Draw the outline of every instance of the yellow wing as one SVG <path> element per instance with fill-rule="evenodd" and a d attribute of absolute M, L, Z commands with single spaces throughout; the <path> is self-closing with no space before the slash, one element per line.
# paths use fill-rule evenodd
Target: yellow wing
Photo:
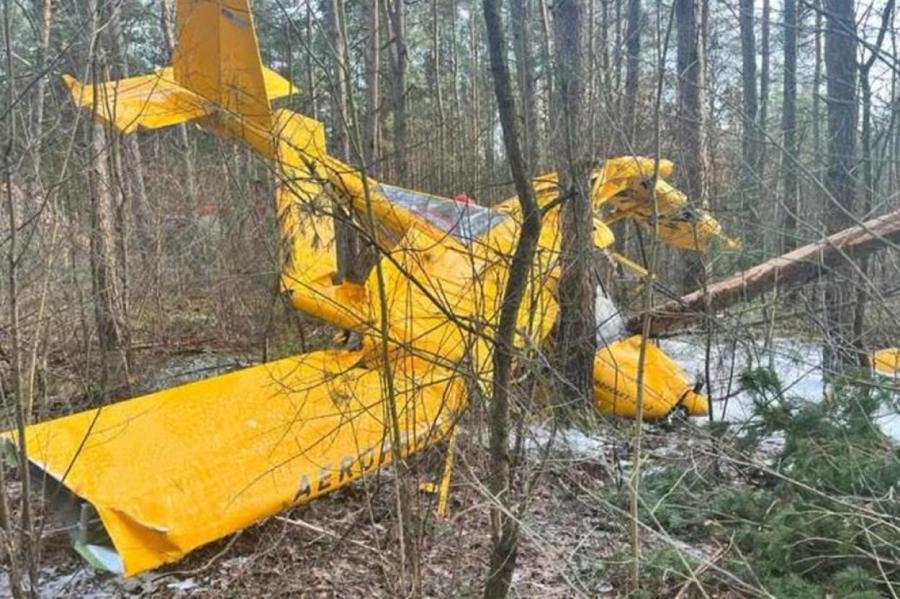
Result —
<path fill-rule="evenodd" d="M 384 420 L 386 391 L 382 389 L 383 375 L 379 370 L 360 367 L 360 353 L 337 350 L 303 354 L 35 425 L 25 430 L 30 461 L 94 508 L 109 539 L 82 534 L 78 550 L 93 563 L 129 576 L 179 559 L 192 550 L 294 505 L 306 502 L 345 485 L 393 460 L 392 436 Z M 464 398 L 462 381 L 426 362 L 400 356 L 393 362 L 393 390 L 400 414 L 401 454 L 408 454 L 442 440 Z M 3 440 L 14 443 L 13 433 L 6 433 Z"/>

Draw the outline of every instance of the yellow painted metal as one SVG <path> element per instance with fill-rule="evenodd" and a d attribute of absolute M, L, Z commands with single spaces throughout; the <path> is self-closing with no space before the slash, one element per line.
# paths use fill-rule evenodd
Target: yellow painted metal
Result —
<path fill-rule="evenodd" d="M 184 87 L 176 81 L 172 67 L 158 69 L 155 73 L 91 85 L 85 85 L 68 75 L 63 75 L 63 79 L 77 105 L 95 113 L 96 119 L 125 133 L 130 133 L 138 129 L 157 129 L 204 117 L 217 108 L 210 100 Z M 268 98 L 273 99 L 290 95 L 295 92 L 293 86 L 277 73 L 264 67 L 263 75 Z"/>
<path fill-rule="evenodd" d="M 871 356 L 871 360 L 873 367 L 877 373 L 896 377 L 900 376 L 900 348 L 884 348 L 873 352 Z"/>
<path fill-rule="evenodd" d="M 400 434 L 409 437 L 402 451 L 414 451 L 444 437 L 453 418 L 467 404 L 462 371 L 489 393 L 492 376 L 492 340 L 522 219 L 516 197 L 489 208 L 380 184 L 328 155 L 322 123 L 288 110 L 272 108 L 272 100 L 294 92 L 290 83 L 262 66 L 248 0 L 178 0 L 177 46 L 172 65 L 149 75 L 90 86 L 65 78 L 76 104 L 92 111 L 96 119 L 127 133 L 192 120 L 220 137 L 239 140 L 273 163 L 277 177 L 276 204 L 280 232 L 281 286 L 299 310 L 362 336 L 361 350 L 313 352 L 36 425 L 27 429 L 31 460 L 96 508 L 128 575 L 177 559 L 198 546 L 242 528 L 288 506 L 314 498 L 390 461 L 391 436 L 386 415 L 389 376 L 400 408 Z M 606 161 L 590 174 L 594 246 L 606 251 L 615 243 L 611 223 L 627 217 L 648 228 L 654 200 L 658 206 L 661 240 L 679 248 L 706 252 L 714 239 L 730 244 L 711 215 L 687 208 L 686 197 L 667 183 L 673 163 L 660 160 L 654 196 L 650 192 L 657 163 L 649 158 L 625 157 Z M 539 350 L 556 320 L 561 233 L 557 175 L 551 172 L 534 180 L 536 199 L 544 212 L 539 244 L 518 318 L 515 344 L 524 353 Z M 629 338 L 598 350 L 594 365 L 596 406 L 603 413 L 634 417 L 639 338 Z M 707 399 L 693 391 L 687 376 L 657 346 L 647 346 L 644 418 L 662 419 L 679 405 L 693 415 L 707 413 Z M 381 248 L 383 256 L 362 284 L 337 280 L 334 215 L 343 212 Z M 439 491 L 438 513 L 445 512 L 452 462 L 452 441 Z"/>
<path fill-rule="evenodd" d="M 707 211 L 689 204 L 686 196 L 666 181 L 673 169 L 672 162 L 661 160 L 659 177 L 653 187 L 653 160 L 629 157 L 607 161 L 613 165 L 603 167 L 615 175 L 599 176 L 596 184 L 599 188 L 595 195 L 595 207 L 599 201 L 608 211 L 605 221 L 610 224 L 626 218 L 633 220 L 646 230 L 656 232 L 662 242 L 678 249 L 706 253 L 715 241 L 727 249 L 738 249 L 739 242 L 723 234 L 721 226 Z M 653 227 L 654 202 L 656 206 L 657 228 Z"/>
<path fill-rule="evenodd" d="M 131 575 L 178 559 L 194 548 L 241 529 L 290 506 L 315 499 L 393 460 L 382 373 L 360 364 L 360 353 L 337 350 L 310 353 L 265 364 L 29 427 L 26 434 L 30 460 L 95 507 L 121 558 L 123 574 Z M 412 357 L 398 357 L 393 364 L 395 400 L 398 406 L 403 455 L 442 440 L 464 402 L 462 383 L 447 371 Z"/>
<path fill-rule="evenodd" d="M 598 350 L 594 363 L 594 402 L 599 412 L 633 418 L 637 412 L 639 357 L 642 338 L 638 335 L 618 341 Z M 666 418 L 676 407 L 683 406 L 691 416 L 707 415 L 709 407 L 706 398 L 694 392 L 688 378 L 678 365 L 652 342 L 647 341 L 644 370 L 643 419 L 652 421 Z"/>
<path fill-rule="evenodd" d="M 272 116 L 252 14 L 247 0 L 178 0 L 176 8 L 177 12 L 178 42 L 174 50 L 172 59 L 175 78 L 181 85 L 215 104 L 219 110 L 236 115 L 241 115 L 242 119 L 264 130 L 271 130 Z"/>
<path fill-rule="evenodd" d="M 454 462 L 454 456 L 456 448 L 458 429 L 454 427 L 449 436 L 445 457 L 443 472 L 438 490 L 438 498 L 436 510 L 436 514 L 439 519 L 445 519 L 447 515 L 452 474 Z"/>

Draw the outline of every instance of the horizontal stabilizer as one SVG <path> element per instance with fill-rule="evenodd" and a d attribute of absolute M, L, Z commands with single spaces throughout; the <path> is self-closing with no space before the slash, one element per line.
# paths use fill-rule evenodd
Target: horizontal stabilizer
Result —
<path fill-rule="evenodd" d="M 95 113 L 98 120 L 114 127 L 125 134 L 140 129 L 157 129 L 185 122 L 208 115 L 217 105 L 178 84 L 175 80 L 172 67 L 165 67 L 151 74 L 101 83 L 96 86 L 83 84 L 69 75 L 63 75 L 63 79 L 77 105 Z M 297 89 L 286 79 L 271 69 L 263 68 L 265 89 L 269 100 L 291 96 Z"/>
<path fill-rule="evenodd" d="M 69 75 L 63 75 L 63 79 L 77 105 L 93 112 L 97 119 L 126 134 L 139 129 L 156 129 L 180 123 L 204 116 L 208 113 L 208 103 L 192 92 L 178 85 L 174 80 L 171 68 L 164 68 L 155 73 L 102 83 L 95 86 L 83 84 Z"/>

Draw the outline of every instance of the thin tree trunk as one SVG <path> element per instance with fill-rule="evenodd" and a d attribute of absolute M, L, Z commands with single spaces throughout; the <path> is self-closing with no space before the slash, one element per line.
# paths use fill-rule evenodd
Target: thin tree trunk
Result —
<path fill-rule="evenodd" d="M 626 54 L 625 96 L 624 100 L 626 144 L 623 146 L 631 153 L 636 139 L 635 133 L 637 108 L 637 97 L 640 73 L 641 23 L 642 17 L 641 0 L 628 0 L 627 27 L 625 36 Z"/>
<path fill-rule="evenodd" d="M 347 61 L 343 13 L 344 9 L 344 0 L 323 0 L 323 13 L 331 52 L 333 84 L 332 109 L 334 150 L 340 159 L 349 160 L 351 156 L 349 131 L 351 117 L 348 107 L 348 96 L 350 92 L 349 74 L 346 68 Z M 338 281 L 359 279 L 356 269 L 359 246 L 359 239 L 357 233 L 349 222 L 350 216 L 342 207 L 333 203 L 338 274 Z"/>
<path fill-rule="evenodd" d="M 815 61 L 814 66 L 812 98 L 812 134 L 814 163 L 813 164 L 814 173 L 819 174 L 822 163 L 818 159 L 822 154 L 821 131 L 820 125 L 821 119 L 821 88 L 823 57 L 822 41 L 824 34 L 821 0 L 814 0 L 815 23 L 814 40 Z"/>
<path fill-rule="evenodd" d="M 469 42 L 471 66 L 469 75 L 470 87 L 470 126 L 468 147 L 474 152 L 478 145 L 479 140 L 480 106 L 480 100 L 479 87 L 481 79 L 480 71 L 481 66 L 478 42 L 479 37 L 477 23 L 477 11 L 472 10 L 470 14 L 470 20 L 469 24 L 470 38 Z M 483 164 L 486 158 L 482 160 L 476 160 L 471 169 L 471 180 L 478 185 L 482 184 Z"/>
<path fill-rule="evenodd" d="M 393 120 L 393 150 L 396 169 L 396 178 L 399 183 L 406 183 L 408 168 L 407 148 L 408 144 L 407 117 L 407 69 L 408 59 L 406 33 L 406 25 L 405 4 L 403 0 L 384 0 L 388 17 L 388 22 L 391 42 L 389 55 L 390 59 L 392 84 L 391 89 Z"/>
<path fill-rule="evenodd" d="M 326 30 L 329 38 L 329 47 L 332 54 L 331 59 L 333 83 L 332 104 L 332 128 L 333 150 L 341 160 L 350 160 L 350 148 L 348 132 L 349 116 L 347 106 L 347 96 L 349 92 L 349 80 L 344 68 L 345 61 L 344 50 L 344 37 L 345 33 L 340 26 L 339 19 L 339 14 L 343 9 L 343 0 L 323 0 L 322 8 Z"/>
<path fill-rule="evenodd" d="M 41 0 L 40 7 L 40 15 L 38 37 L 38 56 L 37 71 L 39 76 L 36 84 L 32 138 L 33 154 L 32 163 L 36 185 L 40 186 L 43 137 L 44 112 L 47 84 L 51 77 L 43 75 L 47 67 L 47 56 L 49 52 L 53 13 L 53 7 L 52 0 Z"/>
<path fill-rule="evenodd" d="M 439 4 L 437 0 L 432 0 L 431 6 L 432 20 L 432 50 L 433 94 L 436 110 L 438 137 L 437 174 L 436 189 L 443 190 L 445 183 L 445 171 L 447 159 L 446 151 L 445 118 L 445 111 L 441 80 L 441 56 Z"/>
<path fill-rule="evenodd" d="M 380 92 L 379 88 L 380 78 L 380 19 L 379 0 L 366 0 L 369 32 L 368 48 L 366 58 L 366 114 L 364 131 L 365 159 L 368 170 L 372 175 L 378 175 L 380 158 L 379 151 L 380 142 L 379 137 L 379 109 Z"/>
<path fill-rule="evenodd" d="M 91 157 L 88 173 L 90 208 L 90 258 L 95 324 L 101 355 L 101 393 L 106 394 L 109 390 L 109 354 L 121 348 L 127 335 L 117 283 L 112 188 L 109 173 L 108 143 L 105 138 L 103 126 L 90 117 L 85 124 L 87 144 Z M 90 18 L 89 36 L 91 49 L 97 47 L 100 34 L 99 16 L 95 0 L 89 0 L 88 7 Z M 88 56 L 92 84 L 96 86 L 104 79 L 95 51 L 93 56 Z"/>
<path fill-rule="evenodd" d="M 762 9 L 761 39 L 760 50 L 761 57 L 760 76 L 760 93 L 757 135 L 759 142 L 757 157 L 757 163 L 755 168 L 760 190 L 763 188 L 764 182 L 768 143 L 766 135 L 768 118 L 770 79 L 770 0 L 763 0 Z M 756 201 L 763 201 L 761 193 L 757 196 Z"/>
<path fill-rule="evenodd" d="M 31 507 L 31 483 L 25 429 L 27 424 L 26 399 L 23 390 L 22 361 L 18 275 L 21 252 L 18 241 L 19 226 L 13 180 L 14 166 L 13 161 L 17 135 L 15 116 L 11 113 L 5 116 L 6 136 L 3 152 L 3 193 L 10 234 L 4 244 L 7 248 L 7 274 L 9 325 L 7 336 L 10 346 L 8 357 L 18 454 L 18 469 L 22 487 L 20 497 L 19 547 L 15 548 L 12 538 L 14 533 L 10 525 L 7 498 L 8 488 L 4 485 L 0 490 L 0 520 L 5 527 L 1 538 L 10 567 L 18 568 L 20 559 L 24 560 L 28 576 L 28 596 L 38 598 L 39 578 L 37 558 L 40 539 L 35 537 Z M 5 67 L 7 81 L 5 98 L 8 110 L 12 110 L 16 94 L 12 43 L 11 14 L 11 2 L 3 3 L 3 27 Z M 12 596 L 23 597 L 20 571 L 8 573 Z M 0 379 L 0 399 L 5 407 L 9 404 Z M 0 474 L 0 482 L 5 482 L 5 474 Z"/>
<path fill-rule="evenodd" d="M 187 125 L 181 123 L 176 126 L 177 134 L 182 146 L 181 150 L 182 160 L 189 197 L 192 203 L 196 201 L 197 193 L 196 172 L 193 161 L 190 139 L 188 133 Z M 169 59 L 171 58 L 174 47 L 174 42 L 171 29 L 173 25 L 169 0 L 160 0 L 160 26 Z"/>
<path fill-rule="evenodd" d="M 797 0 L 784 0 L 784 68 L 782 124 L 783 142 L 782 172 L 783 188 L 782 252 L 793 250 L 797 245 L 797 218 L 800 209 L 799 200 L 799 184 L 796 161 L 800 158 L 797 131 L 796 103 L 797 99 Z"/>
<path fill-rule="evenodd" d="M 315 119 L 319 119 L 318 110 L 318 98 L 314 64 L 313 60 L 314 54 L 310 49 L 305 54 L 306 83 L 307 87 L 306 93 L 308 100 L 309 108 L 311 116 Z M 314 30 L 313 21 L 313 4 L 314 0 L 306 0 L 305 21 L 305 33 L 308 45 L 313 44 L 313 34 Z M 381 0 L 372 0 L 375 6 L 375 10 L 378 11 L 378 4 Z M 376 34 L 376 47 L 380 46 L 379 45 Z M 377 34 L 377 28 L 375 30 Z"/>
<path fill-rule="evenodd" d="M 507 596 L 515 567 L 519 533 L 518 514 L 511 514 L 513 473 L 509 450 L 509 416 L 514 335 L 520 306 L 524 295 L 541 227 L 540 211 L 534 199 L 528 168 L 522 156 L 516 124 L 516 111 L 506 59 L 507 47 L 497 0 L 483 0 L 484 11 L 492 75 L 507 157 L 524 219 L 508 275 L 501 306 L 500 320 L 494 341 L 493 364 L 493 388 L 490 409 L 490 474 L 489 489 L 494 499 L 499 505 L 492 509 L 492 551 L 484 591 L 485 599 L 501 599 Z"/>
<path fill-rule="evenodd" d="M 754 247 L 757 239 L 754 223 L 755 203 L 758 199 L 758 175 L 756 171 L 758 151 L 757 119 L 758 113 L 758 103 L 755 36 L 754 29 L 754 0 L 740 0 L 739 18 L 742 58 L 742 89 L 743 107 L 740 178 L 739 183 L 739 191 L 741 199 L 740 216 L 744 220 L 746 233 L 745 239 L 748 246 Z"/>
<path fill-rule="evenodd" d="M 544 80 L 545 90 L 545 107 L 549 107 L 552 104 L 554 96 L 555 78 L 551 70 L 553 51 L 550 18 L 550 12 L 548 6 L 548 0 L 537 0 L 540 9 L 542 40 L 542 61 L 544 66 L 542 75 Z M 545 123 L 544 125 L 545 135 L 542 139 L 548 139 L 554 130 L 553 111 L 545 108 Z M 534 168 L 539 168 L 539 165 L 535 165 Z"/>
<path fill-rule="evenodd" d="M 510 10 L 517 69 L 516 70 L 518 90 L 523 102 L 523 135 L 525 151 L 525 159 L 530 168 L 534 169 L 539 162 L 538 149 L 538 124 L 537 107 L 535 93 L 535 82 L 532 35 L 532 0 L 512 0 Z"/>
<path fill-rule="evenodd" d="M 125 150 L 121 160 L 127 185 L 122 198 L 122 209 L 129 205 L 135 213 L 135 227 L 137 231 L 140 245 L 139 252 L 146 268 L 152 264 L 154 257 L 151 252 L 153 245 L 153 237 L 149 226 L 151 222 L 149 204 L 146 191 L 142 157 L 137 135 L 125 135 L 120 137 Z M 112 63 L 111 76 L 116 79 L 127 78 L 129 74 L 125 37 L 122 21 L 122 3 L 112 0 L 108 5 L 108 46 L 114 59 Z M 126 231 L 122 222 L 122 240 L 124 240 Z M 122 266 L 124 273 L 127 266 L 124 258 Z M 124 293 L 122 300 L 128 301 Z"/>

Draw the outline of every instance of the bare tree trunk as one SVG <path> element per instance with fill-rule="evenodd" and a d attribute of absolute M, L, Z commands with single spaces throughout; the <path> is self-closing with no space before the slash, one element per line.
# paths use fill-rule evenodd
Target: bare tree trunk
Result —
<path fill-rule="evenodd" d="M 535 81 L 532 34 L 532 0 L 512 0 L 510 10 L 517 70 L 516 68 L 518 90 L 523 102 L 523 133 L 526 163 L 533 169 L 538 164 L 539 158 L 537 107 L 535 93 Z"/>
<path fill-rule="evenodd" d="M 124 326 L 116 275 L 115 240 L 113 225 L 114 218 L 113 200 L 108 165 L 108 145 L 101 125 L 92 122 L 87 124 L 89 145 L 92 151 L 92 163 L 88 173 L 90 181 L 91 222 L 90 241 L 90 256 L 95 315 L 98 338 L 102 352 L 107 353 L 118 349 L 122 346 Z"/>
<path fill-rule="evenodd" d="M 20 566 L 19 559 L 24 560 L 28 575 L 27 595 L 38 598 L 39 578 L 37 558 L 40 539 L 35 537 L 31 507 L 31 483 L 25 430 L 27 423 L 26 397 L 23 389 L 21 332 L 20 327 L 18 271 L 22 251 L 18 242 L 19 223 L 16 214 L 16 202 L 13 179 L 14 166 L 13 161 L 17 139 L 16 118 L 12 112 L 16 95 L 12 42 L 11 16 L 11 1 L 3 2 L 3 27 L 6 86 L 6 107 L 9 112 L 5 115 L 6 137 L 3 149 L 3 198 L 8 220 L 9 234 L 3 245 L 7 246 L 7 271 L 9 324 L 8 335 L 10 345 L 8 357 L 17 444 L 17 463 L 22 486 L 20 498 L 19 547 L 15 547 L 12 539 L 14 532 L 9 517 L 7 498 L 8 488 L 4 485 L 0 490 L 0 522 L 4 529 L 0 535 L 8 560 L 10 589 L 12 595 L 17 598 L 24 596 L 20 571 L 12 571 Z M 0 379 L 0 398 L 5 408 L 9 405 Z M 0 482 L 4 482 L 5 474 L 0 473 Z"/>
<path fill-rule="evenodd" d="M 43 74 L 47 67 L 47 56 L 49 52 L 53 13 L 53 7 L 52 0 L 40 0 L 40 15 L 38 37 L 38 61 L 37 65 L 38 75 L 35 92 L 32 140 L 33 150 L 32 165 L 34 172 L 35 182 L 40 184 L 42 154 L 41 150 L 43 143 L 44 107 L 46 96 L 47 82 L 51 79 Z"/>
<path fill-rule="evenodd" d="M 595 285 L 592 266 L 592 212 L 588 189 L 589 167 L 585 159 L 582 106 L 584 74 L 581 43 L 583 20 L 583 6 L 580 0 L 556 0 L 553 17 L 556 58 L 554 66 L 558 82 L 562 128 L 562 136 L 557 147 L 560 194 L 564 198 L 561 209 L 562 213 L 561 273 L 558 292 L 560 307 L 559 324 L 556 350 L 564 386 L 563 397 L 571 397 L 573 405 L 590 405 L 593 389 L 593 363 L 596 346 L 594 327 Z"/>
<path fill-rule="evenodd" d="M 758 135 L 759 143 L 756 168 L 760 191 L 763 187 L 764 182 L 768 143 L 766 135 L 768 119 L 770 76 L 770 0 L 763 0 L 762 9 L 761 39 L 760 50 L 761 57 L 760 80 L 760 93 L 758 123 Z M 761 192 L 757 197 L 756 201 L 763 201 Z"/>
<path fill-rule="evenodd" d="M 742 57 L 742 82 L 743 118 L 739 191 L 741 199 L 740 216 L 747 225 L 745 239 L 748 246 L 755 246 L 757 238 L 754 228 L 754 207 L 759 195 L 757 191 L 759 183 L 756 168 L 759 148 L 757 130 L 758 103 L 755 36 L 754 29 L 754 0 L 740 0 L 739 17 Z"/>
<path fill-rule="evenodd" d="M 368 46 L 366 58 L 366 117 L 364 121 L 364 153 L 368 171 L 374 175 L 378 175 L 380 158 L 379 151 L 380 141 L 379 137 L 380 61 L 380 19 L 379 0 L 366 0 L 369 34 Z"/>
<path fill-rule="evenodd" d="M 459 159 L 460 150 L 465 144 L 465 120 L 462 114 L 463 107 L 460 92 L 460 54 L 458 45 L 459 41 L 457 37 L 458 31 L 458 8 L 456 0 L 451 0 L 450 33 L 451 55 L 451 75 L 453 106 L 453 116 L 452 120 L 453 132 L 450 137 L 451 149 L 453 156 L 454 168 L 453 172 L 457 181 L 463 181 L 462 172 L 466 167 L 465 161 Z"/>
<path fill-rule="evenodd" d="M 187 125 L 181 123 L 176 126 L 177 133 L 182 147 L 182 159 L 185 175 L 185 180 L 188 190 L 189 197 L 192 202 L 196 201 L 197 195 L 197 188 L 196 177 Z M 160 25 L 167 53 L 170 60 L 174 47 L 174 42 L 171 30 L 173 23 L 170 7 L 169 0 L 160 0 Z"/>
<path fill-rule="evenodd" d="M 351 115 L 348 109 L 350 88 L 349 74 L 346 68 L 347 62 L 343 12 L 344 8 L 344 0 L 323 0 L 322 9 L 331 53 L 333 80 L 332 107 L 334 149 L 341 160 L 350 160 L 351 154 L 349 130 Z M 349 221 L 350 215 L 338 204 L 333 204 L 334 211 L 336 247 L 338 271 L 337 276 L 338 281 L 359 279 L 356 269 L 359 246 L 359 237 Z"/>
<path fill-rule="evenodd" d="M 494 342 L 493 363 L 493 393 L 490 408 L 490 474 L 489 489 L 494 499 L 499 505 L 492 509 L 492 551 L 484 591 L 485 599 L 501 599 L 507 596 L 515 567 L 519 533 L 518 514 L 510 513 L 513 480 L 512 463 L 509 453 L 509 415 L 514 334 L 519 310 L 526 287 L 541 227 L 540 212 L 533 195 L 528 168 L 522 157 L 516 125 L 516 107 L 511 88 L 509 72 L 506 60 L 507 46 L 497 0 L 483 0 L 489 52 L 495 92 L 507 157 L 524 219 L 510 268 L 502 301 L 500 319 Z"/>
<path fill-rule="evenodd" d="M 830 233 L 841 230 L 847 221 L 847 213 L 853 211 L 856 185 L 853 173 L 856 162 L 857 95 L 856 35 L 853 0 L 826 0 L 825 58 L 828 118 L 828 145 L 825 184 L 831 196 L 825 212 L 826 231 Z M 842 372 L 846 366 L 857 363 L 852 341 L 853 321 L 852 290 L 848 284 L 852 277 L 850 268 L 837 268 L 825 291 L 826 321 L 824 360 L 825 371 Z"/>
<path fill-rule="evenodd" d="M 343 10 L 343 0 L 323 0 L 322 9 L 325 26 L 329 39 L 329 47 L 332 54 L 330 58 L 332 74 L 332 138 L 334 142 L 334 151 L 341 160 L 350 160 L 350 143 L 348 133 L 349 116 L 347 106 L 347 98 L 349 91 L 349 79 L 344 67 L 346 59 L 344 55 L 344 37 L 345 33 L 340 25 L 339 13 Z"/>
<path fill-rule="evenodd" d="M 407 182 L 408 165 L 407 147 L 408 143 L 407 118 L 407 71 L 408 59 L 406 35 L 406 25 L 405 4 L 403 0 L 384 0 L 388 18 L 388 27 L 391 41 L 389 54 L 390 60 L 392 85 L 391 90 L 393 121 L 393 149 L 397 181 L 402 184 Z"/>
<path fill-rule="evenodd" d="M 471 67 L 469 74 L 470 96 L 470 116 L 468 142 L 468 147 L 473 153 L 478 145 L 479 137 L 480 111 L 479 88 L 481 63 L 478 42 L 479 36 L 477 11 L 472 10 L 470 14 L 469 28 L 470 32 L 470 38 L 469 42 Z M 484 160 L 476 159 L 475 164 L 471 166 L 471 180 L 480 185 L 482 183 L 483 167 Z"/>
<path fill-rule="evenodd" d="M 815 23 L 814 34 L 814 44 L 815 58 L 813 79 L 812 126 L 813 156 L 817 158 L 822 155 L 821 130 L 820 126 L 821 116 L 821 88 L 823 56 L 822 46 L 823 32 L 823 19 L 821 7 L 821 0 L 814 0 Z M 817 159 L 813 164 L 814 172 L 818 175 L 821 164 Z"/>
<path fill-rule="evenodd" d="M 100 347 L 101 363 L 101 392 L 107 394 L 109 385 L 109 354 L 124 347 L 127 332 L 118 285 L 115 247 L 113 194 L 109 171 L 109 144 L 105 138 L 103 126 L 90 117 L 85 124 L 87 145 L 92 159 L 87 172 L 89 187 L 90 209 L 90 259 L 95 325 Z M 99 46 L 101 26 L 99 10 L 95 0 L 89 0 L 87 6 L 90 21 L 88 47 L 94 49 L 93 55 L 89 56 L 91 81 L 95 86 L 105 79 L 95 50 Z"/>
<path fill-rule="evenodd" d="M 436 110 L 438 134 L 437 175 L 437 188 L 442 190 L 445 184 L 445 171 L 447 159 L 446 151 L 445 118 L 445 112 L 441 81 L 441 54 L 439 10 L 438 0 L 432 0 L 431 6 L 432 18 L 432 48 L 433 94 Z"/>
<path fill-rule="evenodd" d="M 305 53 L 306 57 L 305 63 L 307 89 L 306 94 L 308 99 L 310 114 L 315 119 L 319 119 L 318 108 L 318 98 L 314 62 L 314 54 L 310 49 Z M 313 6 L 314 0 L 306 0 L 305 21 L 305 25 L 304 29 L 307 40 L 307 44 L 312 44 L 314 28 L 313 23 Z M 372 0 L 376 11 L 380 12 L 378 6 L 381 0 Z M 376 34 L 376 47 L 381 47 Z M 377 28 L 374 28 L 377 34 Z"/>
<path fill-rule="evenodd" d="M 797 98 L 797 0 L 784 0 L 784 68 L 782 124 L 783 142 L 782 172 L 783 188 L 782 252 L 793 250 L 797 245 L 797 218 L 800 209 L 799 198 L 799 180 L 797 175 L 798 163 L 800 157 L 797 130 L 796 106 Z"/>
<path fill-rule="evenodd" d="M 555 96 L 554 90 L 555 78 L 550 70 L 549 65 L 552 65 L 553 52 L 551 26 L 550 21 L 550 12 L 548 6 L 548 0 L 537 0 L 540 10 L 542 37 L 542 61 L 544 65 L 543 76 L 545 87 L 545 105 L 549 107 L 552 103 Z M 552 110 L 544 110 L 545 116 L 544 128 L 545 132 L 544 140 L 549 139 L 555 129 L 554 124 L 554 115 Z M 531 168 L 538 168 L 539 165 L 535 165 Z"/>
<path fill-rule="evenodd" d="M 628 0 L 628 6 L 627 27 L 625 36 L 626 54 L 625 95 L 624 101 L 625 117 L 625 132 L 627 140 L 626 148 L 629 148 L 635 144 L 635 134 L 637 107 L 637 97 L 640 73 L 641 23 L 642 17 L 641 0 Z"/>
<path fill-rule="evenodd" d="M 676 0 L 675 13 L 677 32 L 678 98 L 679 129 L 684 149 L 682 160 L 685 176 L 685 191 L 691 199 L 705 209 L 707 204 L 706 155 L 704 131 L 703 62 L 704 58 L 701 35 L 701 2 L 697 0 Z M 682 287 L 686 292 L 702 286 L 706 279 L 705 267 L 699 254 L 687 252 L 683 254 L 684 268 Z"/>
<path fill-rule="evenodd" d="M 122 195 L 122 207 L 129 205 L 134 209 L 135 225 L 138 235 L 141 255 L 144 265 L 149 268 L 155 258 L 150 251 L 153 246 L 153 237 L 149 226 L 151 222 L 149 204 L 146 191 L 142 157 L 137 135 L 121 136 L 124 148 L 123 163 L 124 174 L 127 186 Z M 129 77 L 129 72 L 122 20 L 122 3 L 113 0 L 108 3 L 108 43 L 113 59 L 110 75 L 116 79 Z M 121 267 L 126 268 L 124 259 Z M 122 234 L 126 233 L 123 227 Z"/>
<path fill-rule="evenodd" d="M 872 113 L 872 93 L 870 73 L 879 52 L 892 19 L 895 1 L 888 0 L 884 7 L 881 24 L 874 48 L 870 48 L 869 57 L 859 66 L 860 87 L 862 94 L 862 133 L 861 142 L 863 181 L 863 204 L 858 212 L 867 216 L 873 207 L 877 184 L 873 164 Z M 869 283 L 867 279 L 869 272 L 869 256 L 864 256 L 859 259 L 858 282 L 856 288 L 856 300 L 854 306 L 853 331 L 853 340 L 860 366 L 868 367 L 868 356 L 865 346 L 865 322 Z"/>

